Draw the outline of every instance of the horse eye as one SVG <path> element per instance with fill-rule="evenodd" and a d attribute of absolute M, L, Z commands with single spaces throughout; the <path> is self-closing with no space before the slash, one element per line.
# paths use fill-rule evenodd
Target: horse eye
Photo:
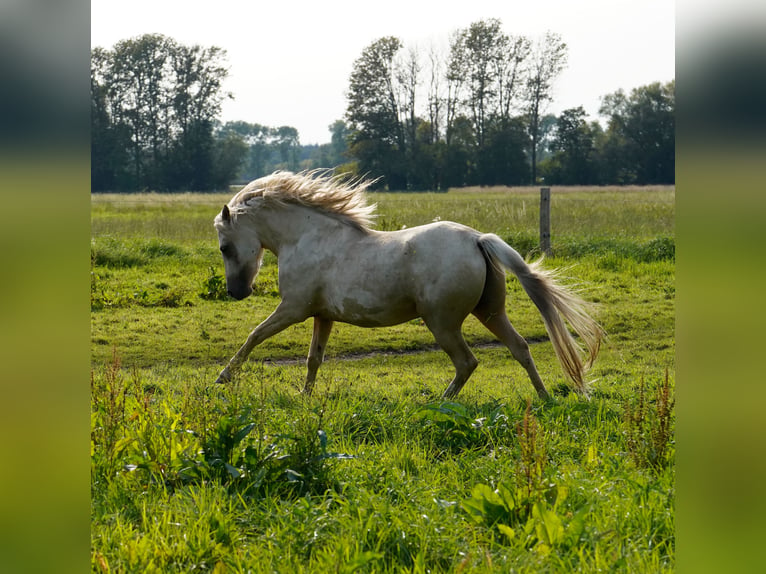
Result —
<path fill-rule="evenodd" d="M 230 251 L 230 246 L 228 245 L 221 245 L 220 247 L 220 251 L 223 255 L 227 255 Z"/>

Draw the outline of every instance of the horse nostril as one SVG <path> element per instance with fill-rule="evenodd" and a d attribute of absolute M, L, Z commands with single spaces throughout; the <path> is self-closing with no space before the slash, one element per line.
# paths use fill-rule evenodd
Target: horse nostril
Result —
<path fill-rule="evenodd" d="M 231 290 L 227 290 L 227 294 L 231 297 L 235 297 L 234 296 Z"/>

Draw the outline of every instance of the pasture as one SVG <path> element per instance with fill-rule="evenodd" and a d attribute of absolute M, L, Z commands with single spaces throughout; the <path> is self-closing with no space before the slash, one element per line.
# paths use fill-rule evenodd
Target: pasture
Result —
<path fill-rule="evenodd" d="M 546 572 L 592 571 L 657 572 L 674 570 L 674 312 L 674 190 L 670 188 L 619 188 L 552 190 L 552 256 L 545 266 L 566 268 L 565 275 L 593 303 L 608 338 L 590 374 L 592 397 L 588 402 L 569 392 L 538 312 L 509 273 L 507 311 L 516 329 L 529 340 L 537 366 L 555 401 L 545 405 L 536 395 L 523 368 L 471 317 L 463 329 L 480 365 L 455 401 L 440 398 L 454 371 L 420 320 L 381 330 L 336 325 L 312 397 L 301 396 L 312 323 L 297 324 L 255 348 L 237 381 L 228 387 L 211 384 L 252 328 L 274 309 L 278 303 L 277 259 L 267 253 L 252 296 L 240 302 L 226 299 L 222 265 L 212 221 L 230 195 L 92 195 L 91 292 L 91 461 L 92 495 L 91 564 L 93 572 Z M 502 237 L 524 255 L 537 257 L 538 189 L 452 190 L 445 194 L 369 194 L 378 207 L 377 229 L 391 230 L 450 219 Z"/>

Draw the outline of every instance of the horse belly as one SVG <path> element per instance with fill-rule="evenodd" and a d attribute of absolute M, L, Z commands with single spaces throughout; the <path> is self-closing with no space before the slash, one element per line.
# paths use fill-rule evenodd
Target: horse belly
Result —
<path fill-rule="evenodd" d="M 362 327 L 379 327 L 396 325 L 417 317 L 416 306 L 413 301 L 403 297 L 384 297 L 372 291 L 348 293 L 327 299 L 318 314 L 329 319 Z"/>
<path fill-rule="evenodd" d="M 322 290 L 322 315 L 330 319 L 363 327 L 392 326 L 418 317 L 417 306 L 412 291 L 412 282 L 395 252 L 383 250 L 375 250 L 366 257 L 357 257 L 356 264 L 351 265 L 346 261 L 327 275 L 333 279 L 327 282 Z"/>

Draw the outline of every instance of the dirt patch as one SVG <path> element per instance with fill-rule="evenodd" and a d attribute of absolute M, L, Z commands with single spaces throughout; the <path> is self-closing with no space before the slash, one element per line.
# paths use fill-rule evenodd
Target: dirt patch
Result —
<path fill-rule="evenodd" d="M 437 344 L 435 343 L 410 349 L 381 349 L 372 351 L 344 353 L 326 356 L 324 361 L 355 361 L 378 357 L 385 357 L 408 356 L 442 350 Z M 278 366 L 297 365 L 305 363 L 306 357 L 298 357 L 275 359 L 266 358 L 261 361 L 265 364 Z M 503 344 L 496 340 L 491 341 L 482 341 L 468 344 L 473 349 L 505 348 Z M 528 344 L 532 345 L 543 342 L 548 341 L 547 337 L 527 339 Z"/>

